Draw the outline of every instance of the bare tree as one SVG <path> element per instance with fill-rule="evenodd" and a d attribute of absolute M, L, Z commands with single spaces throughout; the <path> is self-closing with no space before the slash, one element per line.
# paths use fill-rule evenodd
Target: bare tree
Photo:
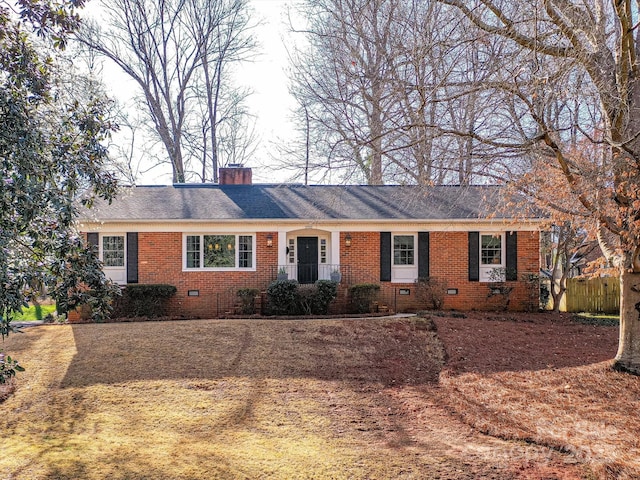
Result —
<path fill-rule="evenodd" d="M 202 181 L 217 180 L 217 169 L 219 162 L 219 141 L 217 132 L 224 120 L 218 112 L 232 106 L 222 105 L 226 100 L 241 104 L 247 97 L 240 95 L 228 95 L 229 85 L 227 72 L 233 63 L 247 59 L 254 51 L 255 45 L 250 35 L 251 27 L 247 0 L 175 0 L 156 2 L 149 0 L 104 0 L 100 3 L 106 19 L 100 24 L 90 23 L 76 36 L 83 44 L 112 60 L 139 86 L 148 116 L 172 166 L 174 182 L 183 183 L 192 171 L 205 172 L 201 177 Z M 192 164 L 201 163 L 201 169 Z M 199 108 L 200 104 L 206 105 L 206 109 Z"/>
<path fill-rule="evenodd" d="M 392 40 L 391 33 L 398 1 L 377 0 L 369 2 L 358 0 L 309 0 L 303 3 L 301 10 L 308 24 L 304 31 L 309 43 L 309 50 L 294 52 L 293 81 L 295 85 L 296 96 L 305 107 L 313 128 L 323 131 L 328 150 L 327 157 L 334 167 L 345 169 L 347 175 L 352 175 L 355 169 L 364 176 L 366 183 L 380 185 L 383 181 L 383 165 L 385 112 L 389 109 L 389 96 L 385 83 L 388 77 L 388 59 L 385 50 Z"/>
<path fill-rule="evenodd" d="M 587 243 L 588 233 L 587 231 L 576 226 L 569 221 L 566 221 L 562 223 L 554 225 L 550 234 L 550 244 L 551 250 L 549 253 L 551 260 L 549 275 L 550 283 L 550 292 L 553 311 L 557 312 L 560 310 L 561 302 L 567 290 L 567 280 L 572 277 L 575 262 L 578 258 L 579 252 L 583 251 L 588 252 L 589 243 Z"/>
<path fill-rule="evenodd" d="M 639 4 L 630 0 L 548 0 L 524 1 L 482 0 L 473 4 L 460 0 L 441 0 L 468 20 L 467 31 L 475 30 L 478 38 L 485 36 L 507 40 L 518 54 L 502 57 L 503 67 L 509 78 L 494 78 L 474 87 L 488 90 L 503 106 L 500 110 L 504 121 L 509 120 L 509 130 L 500 130 L 497 125 L 482 130 L 458 132 L 485 143 L 503 148 L 527 150 L 536 154 L 527 156 L 528 166 L 545 175 L 526 177 L 529 181 L 520 185 L 537 198 L 545 198 L 548 208 L 564 213 L 570 210 L 593 222 L 603 251 L 619 269 L 621 284 L 621 331 L 616 363 L 617 368 L 640 373 L 640 188 L 640 63 L 640 33 L 637 28 Z M 548 182 L 549 172 L 555 172 L 562 183 Z M 521 172 L 512 168 L 508 173 L 516 180 Z M 589 148 L 575 149 L 575 140 Z M 617 239 L 615 243 L 607 241 L 611 234 Z M 551 184 L 556 191 L 548 192 Z"/>
<path fill-rule="evenodd" d="M 426 184 L 435 183 L 469 183 L 483 181 L 479 175 L 490 169 L 485 159 L 495 159 L 495 152 L 471 138 L 462 139 L 452 133 L 461 127 L 484 124 L 484 116 L 492 114 L 487 104 L 491 99 L 478 91 L 473 102 L 461 99 L 460 92 L 477 79 L 487 77 L 497 65 L 493 60 L 499 42 L 487 42 L 486 51 L 474 52 L 465 48 L 466 36 L 459 29 L 450 9 L 438 3 L 415 0 L 306 0 L 303 4 L 308 26 L 292 30 L 304 35 L 308 43 L 293 53 L 292 90 L 310 121 L 311 129 L 318 138 L 314 143 L 324 147 L 325 168 L 341 169 L 345 179 L 362 178 L 372 184 L 385 182 Z"/>

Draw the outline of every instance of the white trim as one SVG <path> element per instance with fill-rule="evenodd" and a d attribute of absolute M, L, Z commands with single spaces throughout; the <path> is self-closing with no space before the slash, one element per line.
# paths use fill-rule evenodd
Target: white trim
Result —
<path fill-rule="evenodd" d="M 286 230 L 278 229 L 278 265 L 284 265 L 288 263 L 288 258 L 287 249 L 288 245 L 287 240 L 287 235 Z"/>
<path fill-rule="evenodd" d="M 77 225 L 78 231 L 91 232 L 103 231 L 108 232 L 133 231 L 142 232 L 157 232 L 230 233 L 243 233 L 249 229 L 254 232 L 274 232 L 284 233 L 307 229 L 320 230 L 324 232 L 366 232 L 377 231 L 414 232 L 419 231 L 442 232 L 495 231 L 538 231 L 547 220 L 534 219 L 527 221 L 518 221 L 510 219 L 448 220 L 359 220 L 339 221 L 333 220 L 308 222 L 310 221 L 274 219 L 273 221 L 257 220 L 202 220 L 196 221 L 174 220 L 159 221 L 141 220 L 97 222 L 82 222 Z"/>
<path fill-rule="evenodd" d="M 256 253 L 257 247 L 256 234 L 244 232 L 240 233 L 226 232 L 208 232 L 204 233 L 198 232 L 184 232 L 182 235 L 182 272 L 256 272 L 256 261 L 257 257 Z M 187 256 L 186 251 L 187 245 L 186 236 L 203 236 L 208 234 L 213 235 L 233 235 L 235 238 L 235 267 L 211 267 L 187 268 Z M 238 267 L 239 259 L 239 236 L 247 236 L 252 237 L 252 267 L 248 268 L 244 267 Z M 204 239 L 201 237 L 200 248 L 200 264 L 203 265 Z"/>
<path fill-rule="evenodd" d="M 330 249 L 328 263 L 333 265 L 340 266 L 340 231 L 332 231 L 330 237 Z"/>
<path fill-rule="evenodd" d="M 284 261 L 277 264 L 280 266 L 286 266 L 289 274 L 289 279 L 297 279 L 297 275 L 298 255 L 299 251 L 298 246 L 298 239 L 301 237 L 317 238 L 317 251 L 318 279 L 327 281 L 330 277 L 330 272 L 329 265 L 334 265 L 333 257 L 334 245 L 334 232 L 329 232 L 311 229 L 305 230 L 297 230 L 293 232 L 285 233 L 286 237 L 285 247 L 284 251 L 292 245 L 294 249 L 293 256 L 286 254 Z M 326 263 L 321 263 L 322 257 L 321 252 L 322 240 L 326 241 Z M 338 237 L 339 239 L 339 232 L 337 232 Z M 340 257 L 338 252 L 337 258 Z"/>
<path fill-rule="evenodd" d="M 482 283 L 488 283 L 500 281 L 505 281 L 506 271 L 505 273 L 506 261 L 506 237 L 505 232 L 485 232 L 481 231 L 479 234 L 479 249 L 478 253 L 479 273 L 479 281 Z M 501 262 L 498 264 L 492 264 L 482 265 L 482 236 L 500 236 L 501 242 Z M 495 274 L 492 272 L 496 269 L 502 269 L 501 273 L 501 278 L 495 278 Z"/>
<path fill-rule="evenodd" d="M 391 283 L 410 283 L 415 281 L 418 277 L 418 257 L 419 253 L 418 248 L 418 236 L 417 232 L 392 231 L 391 234 Z M 394 244 L 395 246 L 394 238 L 397 236 L 409 236 L 413 237 L 413 250 L 414 252 L 412 265 L 395 265 Z"/>
<path fill-rule="evenodd" d="M 121 231 L 116 232 L 103 232 L 98 234 L 99 259 L 104 263 L 103 246 L 103 241 L 104 237 L 113 237 L 117 236 L 123 238 L 124 251 L 123 254 L 123 266 L 107 266 L 103 264 L 102 268 L 106 276 L 115 283 L 121 285 L 125 285 L 127 282 L 127 234 Z"/>

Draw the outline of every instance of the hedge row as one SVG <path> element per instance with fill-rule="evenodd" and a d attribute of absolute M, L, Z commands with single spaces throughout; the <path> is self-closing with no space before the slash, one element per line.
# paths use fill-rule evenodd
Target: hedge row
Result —
<path fill-rule="evenodd" d="M 132 317 L 158 317 L 169 316 L 168 307 L 169 299 L 176 294 L 177 289 L 174 285 L 160 284 L 130 284 L 123 288 L 121 297 L 117 298 L 114 303 L 114 307 L 111 318 Z"/>

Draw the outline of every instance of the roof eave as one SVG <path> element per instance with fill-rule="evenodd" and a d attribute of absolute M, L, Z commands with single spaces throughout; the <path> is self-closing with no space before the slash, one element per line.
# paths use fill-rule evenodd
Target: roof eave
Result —
<path fill-rule="evenodd" d="M 203 223 L 237 223 L 239 222 L 248 223 L 351 223 L 355 222 L 360 223 L 381 223 L 385 224 L 402 223 L 434 223 L 438 224 L 453 223 L 467 223 L 471 222 L 486 223 L 524 223 L 541 224 L 548 222 L 549 218 L 527 218 L 501 217 L 476 217 L 474 218 L 436 219 L 420 218 L 371 219 L 346 219 L 324 218 L 320 219 L 306 218 L 298 218 L 294 219 L 290 218 L 266 218 L 208 219 L 133 219 L 129 218 L 93 219 L 78 219 L 78 223 L 102 224 L 117 223 L 136 223 L 149 224 L 166 223 L 170 224 L 185 223 L 192 223 L 196 224 Z"/>

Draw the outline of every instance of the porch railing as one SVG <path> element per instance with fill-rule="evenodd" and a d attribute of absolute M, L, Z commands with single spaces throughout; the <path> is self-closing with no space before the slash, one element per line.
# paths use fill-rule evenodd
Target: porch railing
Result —
<path fill-rule="evenodd" d="M 351 283 L 351 268 L 348 266 L 332 264 L 287 264 L 272 267 L 272 280 L 278 279 L 281 275 L 286 274 L 287 279 L 296 280 L 300 283 L 313 283 L 317 280 L 334 280 L 339 277 L 338 281 L 344 283 Z"/>

